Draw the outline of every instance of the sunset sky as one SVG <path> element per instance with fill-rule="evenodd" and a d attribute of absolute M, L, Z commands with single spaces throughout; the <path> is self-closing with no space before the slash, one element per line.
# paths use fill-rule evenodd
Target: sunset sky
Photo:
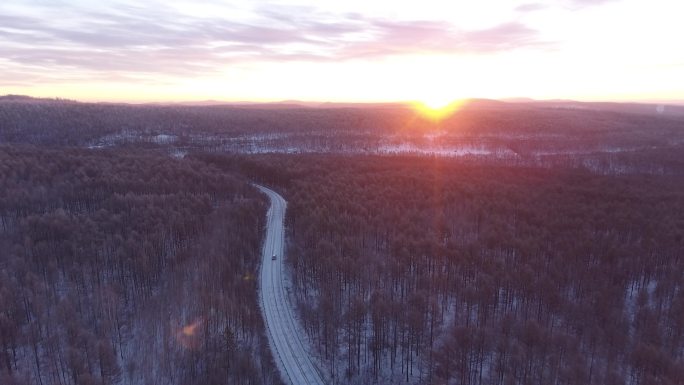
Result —
<path fill-rule="evenodd" d="M 241 0 L 177 1 L 157 0 L 1 0 L 0 5 L 0 93 L 100 101 L 152 101 L 235 100 L 270 101 L 290 99 L 317 101 L 383 101 L 526 97 L 543 99 L 684 101 L 684 2 L 664 0 L 572 0 L 544 1 L 488 0 L 472 1 L 417 0 L 271 1 Z"/>

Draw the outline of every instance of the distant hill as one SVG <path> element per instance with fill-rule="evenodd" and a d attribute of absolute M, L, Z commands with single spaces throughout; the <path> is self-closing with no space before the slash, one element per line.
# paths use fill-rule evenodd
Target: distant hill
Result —
<path fill-rule="evenodd" d="M 565 110 L 603 111 L 669 117 L 684 117 L 684 105 L 677 102 L 667 103 L 609 102 L 582 102 L 570 100 L 536 100 L 528 98 L 510 98 L 498 100 L 494 99 L 473 98 L 466 101 L 461 109 L 468 110 L 508 110 L 536 108 L 545 108 Z M 287 100 L 272 102 L 229 101 L 212 100 L 177 102 L 128 103 L 122 102 L 111 102 L 91 103 L 62 98 L 39 98 L 23 95 L 9 95 L 0 96 L 0 103 L 62 103 L 75 104 L 122 105 L 186 107 L 235 107 L 249 109 L 292 109 L 297 108 L 330 109 L 347 108 L 360 109 L 381 109 L 406 108 L 412 102 L 316 102 L 296 100 Z"/>
<path fill-rule="evenodd" d="M 0 103 L 7 102 L 18 103 L 16 102 L 25 103 L 78 103 L 78 101 L 62 98 L 37 98 L 29 96 L 23 95 L 17 95 L 7 94 L 9 95 L 0 96 Z"/>
<path fill-rule="evenodd" d="M 674 116 L 684 116 L 684 105 L 673 104 L 645 103 L 631 103 L 609 102 L 588 102 L 566 101 L 538 101 L 527 104 L 533 104 L 558 109 L 572 109 L 583 110 L 606 111 L 651 115 Z"/>

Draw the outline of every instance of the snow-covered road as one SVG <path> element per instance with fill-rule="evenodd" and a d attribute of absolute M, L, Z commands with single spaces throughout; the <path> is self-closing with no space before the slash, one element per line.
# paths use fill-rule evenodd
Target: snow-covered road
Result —
<path fill-rule="evenodd" d="M 284 382 L 291 385 L 324 384 L 322 377 L 309 355 L 302 332 L 294 316 L 294 311 L 286 295 L 284 281 L 284 263 L 283 259 L 284 243 L 284 216 L 287 203 L 279 194 L 262 186 L 256 186 L 270 198 L 271 204 L 267 216 L 267 230 L 265 242 L 263 248 L 260 278 L 260 303 L 266 326 L 270 345 L 274 359 L 277 364 Z M 276 259 L 272 260 L 272 255 L 276 255 Z"/>

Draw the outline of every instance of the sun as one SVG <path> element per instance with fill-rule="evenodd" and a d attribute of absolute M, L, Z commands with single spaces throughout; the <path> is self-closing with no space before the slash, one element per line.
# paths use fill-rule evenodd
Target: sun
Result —
<path fill-rule="evenodd" d="M 454 102 L 454 98 L 448 98 L 444 97 L 434 96 L 435 97 L 430 97 L 422 99 L 421 102 L 424 106 L 430 109 L 437 110 L 442 109 L 447 107 Z"/>
<path fill-rule="evenodd" d="M 446 97 L 436 96 L 434 97 L 427 97 L 413 103 L 415 109 L 425 117 L 431 120 L 438 121 L 442 120 L 450 116 L 455 112 L 462 107 L 465 101 Z"/>

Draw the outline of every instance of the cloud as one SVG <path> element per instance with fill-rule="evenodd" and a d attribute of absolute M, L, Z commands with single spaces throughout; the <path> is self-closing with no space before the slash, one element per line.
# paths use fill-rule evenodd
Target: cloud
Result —
<path fill-rule="evenodd" d="M 103 8 L 70 7 L 57 2 L 27 7 L 0 5 L 0 56 L 6 60 L 0 62 L 0 72 L 21 70 L 25 73 L 57 70 L 79 77 L 83 74 L 124 77 L 128 74 L 159 74 L 163 76 L 190 76 L 220 71 L 235 63 L 273 61 L 327 61 L 373 59 L 385 56 L 424 53 L 492 53 L 543 44 L 536 31 L 518 22 L 505 23 L 482 29 L 462 29 L 452 23 L 436 20 L 401 20 L 365 17 L 361 15 L 327 13 L 312 7 L 274 5 L 250 9 L 249 16 L 229 17 L 233 12 L 222 12 L 191 15 L 176 9 L 153 3 L 144 5 L 120 3 Z M 30 76 L 26 76 L 27 83 L 35 79 Z"/>
<path fill-rule="evenodd" d="M 548 6 L 544 4 L 538 3 L 526 3 L 518 6 L 514 9 L 518 12 L 532 12 L 542 10 L 548 8 Z"/>
<path fill-rule="evenodd" d="M 547 4 L 539 2 L 523 3 L 513 9 L 517 12 L 523 13 L 540 11 L 553 8 L 553 5 L 577 10 L 593 6 L 596 6 L 612 2 L 616 2 L 620 0 L 564 0 L 558 2 L 555 4 Z"/>
<path fill-rule="evenodd" d="M 596 6 L 614 2 L 618 2 L 620 0 L 566 0 L 567 5 L 571 8 L 576 9 L 581 9 L 589 7 Z"/>
<path fill-rule="evenodd" d="M 531 29 L 520 23 L 514 22 L 501 24 L 490 28 L 477 30 L 461 30 L 445 22 L 416 21 L 412 22 L 392 22 L 379 20 L 369 22 L 369 30 L 376 32 L 376 37 L 370 40 L 351 44 L 341 51 L 343 57 L 350 58 L 419 53 L 491 53 L 544 44 L 539 39 L 537 31 Z"/>
<path fill-rule="evenodd" d="M 570 0 L 570 2 L 575 4 L 578 5 L 598 5 L 610 2 L 614 2 L 618 0 Z"/>

